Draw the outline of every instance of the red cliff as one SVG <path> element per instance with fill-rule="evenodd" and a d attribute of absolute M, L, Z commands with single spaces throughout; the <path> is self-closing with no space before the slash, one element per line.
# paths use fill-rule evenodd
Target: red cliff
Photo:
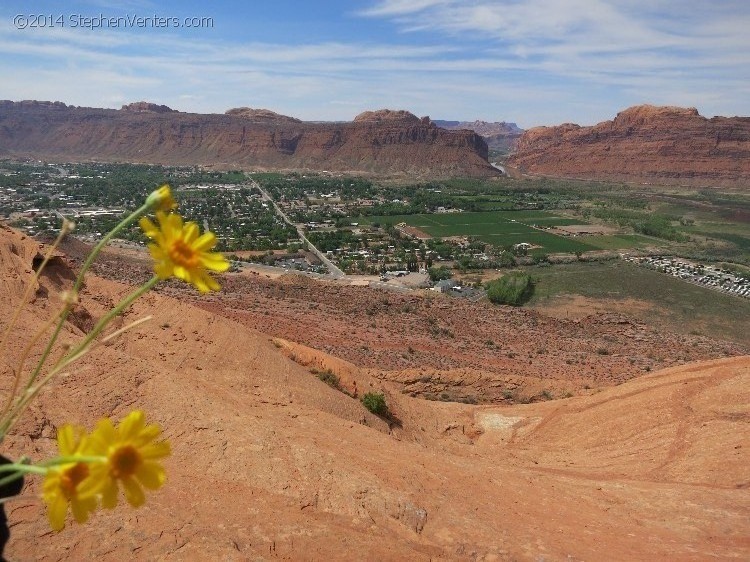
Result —
<path fill-rule="evenodd" d="M 643 105 L 630 108 L 618 114 L 614 120 L 587 127 L 569 124 L 552 127 L 539 127 L 527 130 L 519 140 L 516 151 L 509 159 L 509 165 L 524 173 L 558 177 L 567 177 L 665 184 L 680 184 L 714 186 L 741 186 L 750 184 L 750 117 L 716 117 L 709 119 L 701 116 L 695 108 L 661 107 Z"/>
<path fill-rule="evenodd" d="M 364 112 L 352 122 L 336 123 L 304 122 L 268 111 L 245 108 L 230 110 L 225 114 L 192 114 L 173 111 L 166 107 L 142 102 L 125 106 L 120 110 L 72 107 L 58 102 L 20 102 L 0 101 L 0 157 L 27 156 L 50 159 L 142 162 L 172 165 L 211 165 L 251 168 L 311 169 L 436 176 L 491 176 L 497 174 L 487 161 L 487 145 L 480 136 L 470 131 L 447 131 L 438 127 L 427 118 L 420 119 L 405 111 Z"/>

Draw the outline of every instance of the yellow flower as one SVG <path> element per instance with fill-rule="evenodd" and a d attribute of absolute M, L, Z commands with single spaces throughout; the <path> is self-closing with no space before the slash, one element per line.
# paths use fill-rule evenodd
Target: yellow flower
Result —
<path fill-rule="evenodd" d="M 229 263 L 220 253 L 210 252 L 217 242 L 215 235 L 209 231 L 199 236 L 199 226 L 193 222 L 183 223 L 182 217 L 178 213 L 168 214 L 157 210 L 156 215 L 159 226 L 157 227 L 152 221 L 145 217 L 140 220 L 140 225 L 147 237 L 155 241 L 147 247 L 155 261 L 154 270 L 158 278 L 165 279 L 173 276 L 192 284 L 202 293 L 220 290 L 219 284 L 205 270 L 223 272 L 229 268 Z"/>
<path fill-rule="evenodd" d="M 86 492 L 102 494 L 102 507 L 110 509 L 118 504 L 118 481 L 122 483 L 127 501 L 134 507 L 138 507 L 145 502 L 143 487 L 153 490 L 160 488 L 166 480 L 166 475 L 163 467 L 157 460 L 170 455 L 170 444 L 166 441 L 155 441 L 162 432 L 157 424 L 146 425 L 144 413 L 138 409 L 128 414 L 115 428 L 110 419 L 101 419 L 89 438 L 91 454 L 106 457 L 106 463 L 90 465 L 90 477 L 84 485 Z"/>
<path fill-rule="evenodd" d="M 54 466 L 50 468 L 46 475 L 43 487 L 43 499 L 48 507 L 48 519 L 53 530 L 59 531 L 64 528 L 69 503 L 75 519 L 78 523 L 85 523 L 88 519 L 90 513 L 96 510 L 97 501 L 93 494 L 88 494 L 82 491 L 82 483 L 90 474 L 90 465 L 84 462 L 80 462 Z M 75 430 L 72 425 L 66 424 L 58 429 L 58 447 L 60 456 L 73 456 L 87 453 L 88 442 L 85 434 L 81 429 Z"/>
<path fill-rule="evenodd" d="M 156 209 L 167 212 L 176 208 L 177 204 L 172 195 L 171 190 L 169 185 L 165 184 L 160 187 L 151 193 L 147 199 L 147 203 Z"/>

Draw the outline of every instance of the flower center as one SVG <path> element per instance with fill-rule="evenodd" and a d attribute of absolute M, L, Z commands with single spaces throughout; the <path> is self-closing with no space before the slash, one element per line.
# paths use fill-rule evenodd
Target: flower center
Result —
<path fill-rule="evenodd" d="M 188 268 L 195 268 L 198 264 L 198 258 L 197 254 L 192 247 L 183 240 L 178 238 L 172 242 L 168 252 L 171 260 L 178 265 Z"/>
<path fill-rule="evenodd" d="M 77 487 L 89 474 L 89 468 L 87 463 L 78 463 L 62 472 L 60 479 L 60 486 L 67 499 L 70 499 L 75 496 Z"/>
<path fill-rule="evenodd" d="M 118 448 L 110 457 L 110 463 L 111 473 L 114 478 L 125 478 L 133 475 L 142 462 L 141 456 L 137 449 L 129 444 Z"/>

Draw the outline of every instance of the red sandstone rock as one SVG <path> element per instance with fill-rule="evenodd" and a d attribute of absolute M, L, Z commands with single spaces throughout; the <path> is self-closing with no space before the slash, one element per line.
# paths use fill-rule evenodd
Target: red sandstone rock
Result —
<path fill-rule="evenodd" d="M 568 123 L 554 127 L 538 127 L 526 131 L 518 143 L 516 151 L 507 163 L 524 173 L 560 177 L 630 181 L 664 184 L 684 184 L 714 186 L 741 186 L 750 183 L 750 117 L 716 117 L 709 119 L 700 116 L 695 108 L 661 107 L 643 105 L 630 108 L 618 114 L 616 118 L 590 127 L 583 127 Z"/>
<path fill-rule="evenodd" d="M 90 354 L 45 390 L 3 444 L 3 452 L 15 459 L 24 452 L 36 460 L 52 455 L 56 428 L 67 421 L 91 427 L 100 416 L 120 417 L 133 408 L 144 408 L 150 421 L 159 422 L 172 445 L 172 456 L 166 460 L 167 483 L 137 511 L 125 506 L 96 512 L 85 527 L 70 521 L 63 532 L 51 533 L 40 500 L 40 478 L 30 478 L 22 496 L 5 504 L 12 535 L 6 554 L 11 560 L 458 560 L 740 560 L 749 558 L 748 525 L 750 357 L 736 357 L 676 367 L 623 383 L 590 396 L 507 407 L 431 402 L 402 395 L 387 381 L 378 381 L 339 361 L 360 392 L 383 391 L 395 419 L 389 423 L 372 415 L 355 399 L 326 385 L 275 345 L 266 334 L 162 294 L 149 293 L 124 315 L 127 322 L 152 314 L 152 320 Z M 0 328 L 17 303 L 38 245 L 4 229 L 0 233 L 0 276 L 12 290 L 0 293 Z M 55 274 L 41 277 L 42 290 L 25 306 L 9 347 L 12 365 L 28 339 L 59 307 L 53 296 L 71 280 Z M 95 318 L 130 290 L 129 286 L 89 276 L 80 304 Z M 81 341 L 81 330 L 67 322 L 61 341 Z M 10 372 L 0 371 L 0 388 L 8 388 Z M 297 347 L 290 351 L 303 354 L 314 364 L 314 354 Z M 263 332 L 273 313 L 255 325 Z"/>
<path fill-rule="evenodd" d="M 255 109 L 247 107 L 240 107 L 238 108 L 233 108 L 226 111 L 225 114 L 237 117 L 240 117 L 254 121 L 263 122 L 288 122 L 301 123 L 301 120 L 291 117 L 279 114 L 270 110 L 264 109 Z"/>
<path fill-rule="evenodd" d="M 172 109 L 165 105 L 160 105 L 144 101 L 136 102 L 122 106 L 121 111 L 141 112 L 162 113 L 174 113 L 178 111 Z"/>
<path fill-rule="evenodd" d="M 61 107 L 41 102 L 0 102 L 0 155 L 72 160 L 127 161 L 179 165 L 214 165 L 247 168 L 318 169 L 396 174 L 447 176 L 492 176 L 498 173 L 487 161 L 487 146 L 480 136 L 470 131 L 447 131 L 437 127 L 427 119 L 420 120 L 407 112 L 368 112 L 352 123 L 316 123 L 276 118 L 261 110 L 238 109 L 223 115 L 206 115 L 154 110 L 151 105 L 132 104 L 123 110 Z"/>

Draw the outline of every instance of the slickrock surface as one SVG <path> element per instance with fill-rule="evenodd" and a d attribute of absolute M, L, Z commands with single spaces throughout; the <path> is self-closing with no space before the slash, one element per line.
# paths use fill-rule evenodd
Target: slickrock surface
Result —
<path fill-rule="evenodd" d="M 470 131 L 447 131 L 436 126 L 427 118 L 420 119 L 409 113 L 388 111 L 368 112 L 347 123 L 320 123 L 304 122 L 267 111 L 242 108 L 230 110 L 224 115 L 174 112 L 167 107 L 141 102 L 125 106 L 120 110 L 69 107 L 62 103 L 28 101 L 20 102 L 0 101 L 0 157 L 23 156 L 72 161 L 92 159 L 102 161 L 155 163 L 169 165 L 213 165 L 230 167 L 329 170 L 439 176 L 494 176 L 498 173 L 487 161 L 487 145 L 480 136 Z"/>
<path fill-rule="evenodd" d="M 65 421 L 91 426 L 100 415 L 121 416 L 137 406 L 162 425 L 173 446 L 173 455 L 166 463 L 170 480 L 139 511 L 121 505 L 112 512 L 97 512 L 85 527 L 71 523 L 59 535 L 49 531 L 39 499 L 39 481 L 29 484 L 22 497 L 7 504 L 12 534 L 7 556 L 13 560 L 273 560 L 560 560 L 747 559 L 750 555 L 750 357 L 736 357 L 679 366 L 642 376 L 590 396 L 513 406 L 481 406 L 427 401 L 401 394 L 392 383 L 376 379 L 356 364 L 270 338 L 265 332 L 274 311 L 254 329 L 163 294 L 150 293 L 122 318 L 127 323 L 148 314 L 154 319 L 97 350 L 49 388 L 3 445 L 4 453 L 16 457 L 22 452 L 36 458 L 53 453 L 55 429 Z M 0 233 L 2 277 L 13 290 L 0 293 L 0 329 L 19 298 L 38 244 L 4 229 Z M 56 292 L 71 283 L 72 273 L 61 259 L 26 305 L 9 360 L 13 361 L 25 340 L 57 307 Z M 62 341 L 77 341 L 86 318 L 95 319 L 130 288 L 112 281 L 90 277 L 75 319 L 66 326 Z M 369 414 L 355 399 L 324 384 L 308 371 L 312 360 L 347 372 L 345 384 L 356 383 L 357 391 L 382 390 L 394 417 L 387 422 Z M 9 371 L 4 370 L 1 389 L 9 385 Z"/>
<path fill-rule="evenodd" d="M 642 183 L 743 187 L 750 187 L 750 117 L 715 117 L 710 119 L 700 116 L 695 108 L 663 107 L 643 105 L 623 110 L 613 120 L 586 127 L 568 123 L 554 127 L 538 127 L 527 130 L 518 142 L 516 150 L 507 163 L 524 173 L 558 177 L 632 181 Z"/>

